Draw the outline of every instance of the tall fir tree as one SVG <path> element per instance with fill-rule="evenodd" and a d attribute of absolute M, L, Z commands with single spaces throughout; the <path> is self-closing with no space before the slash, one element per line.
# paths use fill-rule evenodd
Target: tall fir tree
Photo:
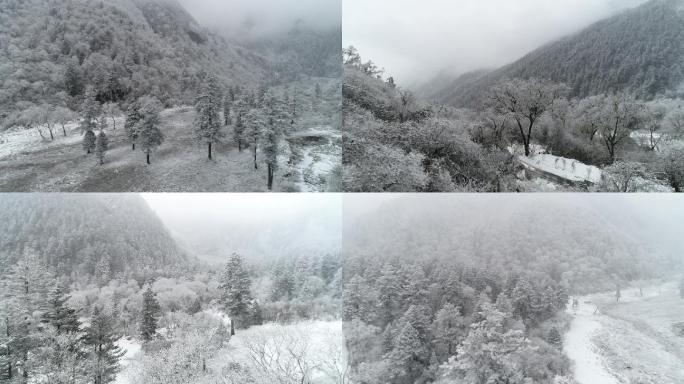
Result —
<path fill-rule="evenodd" d="M 85 93 L 82 106 L 82 110 L 83 118 L 81 122 L 81 130 L 85 133 L 83 139 L 83 147 L 87 154 L 91 154 L 95 148 L 96 142 L 96 137 L 94 131 L 97 127 L 97 119 L 100 114 L 101 108 L 100 104 L 96 99 L 96 93 L 94 87 L 88 86 Z"/>
<path fill-rule="evenodd" d="M 246 109 L 244 100 L 240 99 L 235 105 L 236 106 L 235 110 L 236 118 L 235 124 L 233 128 L 233 137 L 234 141 L 238 146 L 239 151 L 241 152 L 244 146 L 245 136 L 245 131 L 244 116 Z"/>
<path fill-rule="evenodd" d="M 108 138 L 102 129 L 97 135 L 96 142 L 96 146 L 95 150 L 100 166 L 104 164 L 105 155 L 108 149 Z"/>
<path fill-rule="evenodd" d="M 67 294 L 62 284 L 57 284 L 51 291 L 48 298 L 48 306 L 46 311 L 43 316 L 43 321 L 53 326 L 58 333 L 79 333 L 81 330 L 81 324 L 78 318 L 77 311 L 69 307 L 67 303 L 70 299 L 70 295 Z"/>
<path fill-rule="evenodd" d="M 156 334 L 158 317 L 160 312 L 160 306 L 155 294 L 149 286 L 143 294 L 141 325 L 140 326 L 142 339 L 146 342 L 148 342 L 152 340 Z"/>
<path fill-rule="evenodd" d="M 273 189 L 274 174 L 277 167 L 277 159 L 279 152 L 279 143 L 281 135 L 284 130 L 285 123 L 287 117 L 282 100 L 275 94 L 271 91 L 268 91 L 264 100 L 268 115 L 267 117 L 268 121 L 264 134 L 264 160 L 267 165 L 267 187 L 269 191 Z"/>
<path fill-rule="evenodd" d="M 195 101 L 196 116 L 194 121 L 195 133 L 197 140 L 207 145 L 208 151 L 208 158 L 212 160 L 212 145 L 219 142 L 223 136 L 220 114 L 222 107 L 222 95 L 217 78 L 210 76 L 205 79 L 202 85 Z"/>
<path fill-rule="evenodd" d="M 246 112 L 244 116 L 244 122 L 246 130 L 245 134 L 252 149 L 254 165 L 255 170 L 258 169 L 258 149 L 265 123 L 264 117 L 261 110 L 255 107 L 251 107 Z"/>
<path fill-rule="evenodd" d="M 116 333 L 114 327 L 115 321 L 110 315 L 96 307 L 93 311 L 90 324 L 86 329 L 84 340 L 89 349 L 89 361 L 91 365 L 90 370 L 92 378 L 94 384 L 105 384 L 114 382 L 117 374 L 120 370 L 120 365 L 119 360 L 126 353 L 115 344 L 120 338 Z"/>
<path fill-rule="evenodd" d="M 156 98 L 150 97 L 144 97 L 140 99 L 140 118 L 137 130 L 139 136 L 138 140 L 142 150 L 146 156 L 146 161 L 148 165 L 151 164 L 150 157 L 151 153 L 164 142 L 164 137 L 160 129 L 159 130 L 160 119 L 159 115 L 162 108 L 161 104 Z"/>
<path fill-rule="evenodd" d="M 221 277 L 221 283 L 219 287 L 221 297 L 220 302 L 238 328 L 245 328 L 249 326 L 249 321 L 253 299 L 250 291 L 251 283 L 249 276 L 245 268 L 242 257 L 238 253 L 234 253 L 230 258 Z"/>
<path fill-rule="evenodd" d="M 132 145 L 132 150 L 136 150 L 136 142 L 139 136 L 139 123 L 142 117 L 140 110 L 140 104 L 137 100 L 136 102 L 132 103 L 128 110 L 124 127 L 127 137 L 129 141 Z"/>

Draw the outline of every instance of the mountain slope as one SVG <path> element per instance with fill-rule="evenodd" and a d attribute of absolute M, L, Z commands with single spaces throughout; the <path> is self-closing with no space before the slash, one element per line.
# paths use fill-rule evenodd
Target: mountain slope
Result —
<path fill-rule="evenodd" d="M 201 77 L 206 73 L 216 74 L 225 84 L 253 84 L 265 78 L 269 64 L 263 57 L 202 29 L 182 7 L 172 0 L 5 0 L 0 8 L 0 62 L 0 119 L 25 108 L 32 103 L 66 103 L 76 108 L 87 84 L 95 86 L 100 101 L 127 101 L 145 94 L 155 95 L 168 105 L 192 101 Z"/>
<path fill-rule="evenodd" d="M 677 254 L 675 248 L 653 247 L 658 242 L 677 244 L 672 238 L 632 237 L 634 231 L 645 231 L 646 205 L 630 206 L 631 200 L 612 197 L 579 197 L 570 200 L 567 196 L 522 196 L 485 199 L 478 195 L 444 196 L 435 195 L 430 197 L 410 196 L 389 202 L 360 220 L 345 223 L 343 241 L 345 258 L 368 257 L 430 260 L 435 259 L 467 264 L 504 274 L 508 272 L 524 271 L 537 274 L 539 279 L 552 278 L 557 281 L 563 280 L 576 291 L 588 291 L 612 288 L 616 282 L 651 277 L 680 266 L 667 264 L 665 260 L 676 260 Z M 619 223 L 610 217 L 617 211 L 627 212 Z"/>
<path fill-rule="evenodd" d="M 47 265 L 57 268 L 59 273 L 75 276 L 82 275 L 92 275 L 102 277 L 104 281 L 120 273 L 127 274 L 149 270 L 177 268 L 187 263 L 188 257 L 176 244 L 162 223 L 141 197 L 136 195 L 114 194 L 3 194 L 0 198 L 0 271 L 6 269 L 26 252 L 35 252 Z"/>
<path fill-rule="evenodd" d="M 680 0 L 652 0 L 640 6 L 594 24 L 580 32 L 539 48 L 514 63 L 490 72 L 481 71 L 464 75 L 447 86 L 428 91 L 428 97 L 443 103 L 471 107 L 478 104 L 487 89 L 503 78 L 528 77 L 544 78 L 570 85 L 572 96 L 583 97 L 596 94 L 626 90 L 643 99 L 651 99 L 657 95 L 670 95 L 684 93 L 684 2 Z"/>

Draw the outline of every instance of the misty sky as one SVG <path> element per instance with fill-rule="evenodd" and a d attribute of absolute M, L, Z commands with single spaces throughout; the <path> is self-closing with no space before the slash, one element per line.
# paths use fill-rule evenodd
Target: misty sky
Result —
<path fill-rule="evenodd" d="M 320 28 L 339 26 L 341 21 L 341 0 L 176 0 L 182 5 L 204 26 L 221 31 L 237 40 L 283 32 L 291 28 L 300 19 L 310 26 Z"/>
<path fill-rule="evenodd" d="M 364 59 L 370 59 L 393 75 L 398 82 L 406 86 L 430 80 L 441 71 L 456 74 L 484 68 L 495 68 L 513 61 L 541 45 L 575 32 L 592 23 L 620 11 L 645 2 L 645 0 L 427 0 L 420 1 L 407 0 L 344 0 L 343 5 L 343 37 L 345 46 L 356 45 Z"/>
<path fill-rule="evenodd" d="M 219 219 L 245 223 L 258 222 L 271 220 L 276 221 L 304 215 L 314 215 L 339 221 L 341 216 L 342 197 L 338 194 L 206 194 L 142 194 L 144 199 L 163 221 L 175 220 L 181 218 L 191 221 Z"/>

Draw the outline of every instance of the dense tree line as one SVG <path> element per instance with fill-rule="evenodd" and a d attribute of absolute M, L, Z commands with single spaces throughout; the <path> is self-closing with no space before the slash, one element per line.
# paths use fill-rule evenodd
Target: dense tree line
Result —
<path fill-rule="evenodd" d="M 2 223 L 0 255 L 0 270 L 7 271 L 19 256 L 29 251 L 36 252 L 44 264 L 67 276 L 91 276 L 96 283 L 105 284 L 111 279 L 118 276 L 137 276 L 152 275 L 159 269 L 180 268 L 188 257 L 177 246 L 161 222 L 139 196 L 112 198 L 106 195 L 97 196 L 76 194 L 69 196 L 65 195 L 5 196 L 0 202 L 5 219 Z"/>
<path fill-rule="evenodd" d="M 10 118 L 4 123 L 12 125 L 19 116 L 16 112 L 25 110 L 32 105 L 40 106 L 45 103 L 76 109 L 89 84 L 94 84 L 95 96 L 100 103 L 130 101 L 147 95 L 159 98 L 164 106 L 190 102 L 199 88 L 202 74 L 208 72 L 219 74 L 224 79 L 237 79 L 242 84 L 255 83 L 265 77 L 266 59 L 241 48 L 235 47 L 199 27 L 183 9 L 171 3 L 124 1 L 113 4 L 96 1 L 53 1 L 39 0 L 21 1 L 11 0 L 4 3 L 0 18 L 0 40 L 5 48 L 0 53 L 0 60 L 3 64 L 2 89 L 0 93 L 1 116 Z"/>
<path fill-rule="evenodd" d="M 511 383 L 553 383 L 557 376 L 570 376 L 569 364 L 562 355 L 559 334 L 565 325 L 565 320 L 557 314 L 567 306 L 568 293 L 563 285 L 551 280 L 535 281 L 524 275 L 501 276 L 486 270 L 429 261 L 409 262 L 371 258 L 354 258 L 345 265 L 344 306 L 345 333 L 351 367 L 356 381 L 362 383 L 399 383 L 460 382 L 484 384 L 496 379 Z"/>

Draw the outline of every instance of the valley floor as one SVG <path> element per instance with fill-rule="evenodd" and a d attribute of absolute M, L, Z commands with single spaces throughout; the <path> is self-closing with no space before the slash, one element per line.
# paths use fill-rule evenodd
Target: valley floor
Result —
<path fill-rule="evenodd" d="M 580 303 L 578 308 L 568 310 L 573 317 L 570 330 L 565 336 L 564 351 L 574 363 L 575 378 L 579 384 L 678 384 L 684 382 L 684 337 L 677 335 L 674 328 L 675 324 L 684 321 L 684 299 L 680 298 L 676 285 L 672 283 L 658 286 L 643 288 L 643 296 L 638 288 L 623 290 L 620 302 L 616 303 L 615 292 L 594 294 L 579 298 Z"/>
<path fill-rule="evenodd" d="M 228 137 L 225 144 L 215 144 L 213 160 L 207 159 L 207 147 L 198 145 L 193 139 L 193 108 L 166 109 L 162 114 L 161 129 L 166 141 L 151 155 L 151 165 L 146 164 L 144 155 L 140 150 L 133 151 L 127 140 L 123 126 L 123 119 L 117 120 L 117 130 L 108 129 L 109 147 L 104 165 L 100 166 L 94 155 L 86 155 L 82 148 L 81 133 L 75 123 L 67 126 L 68 137 L 63 137 L 61 127 L 57 129 L 54 141 L 42 140 L 36 130 L 16 130 L 0 133 L 0 191 L 19 192 L 263 192 L 267 190 L 267 174 L 265 164 L 259 160 L 259 170 L 254 170 L 253 153 L 248 150 L 240 152 Z M 274 191 L 325 191 L 331 164 L 341 161 L 341 142 L 334 140 L 332 127 L 313 127 L 301 131 L 308 135 L 324 130 L 323 141 L 294 141 L 304 146 L 292 150 L 292 140 L 283 140 L 284 165 L 276 172 Z M 303 153 L 302 157 L 290 158 L 292 152 Z"/>

